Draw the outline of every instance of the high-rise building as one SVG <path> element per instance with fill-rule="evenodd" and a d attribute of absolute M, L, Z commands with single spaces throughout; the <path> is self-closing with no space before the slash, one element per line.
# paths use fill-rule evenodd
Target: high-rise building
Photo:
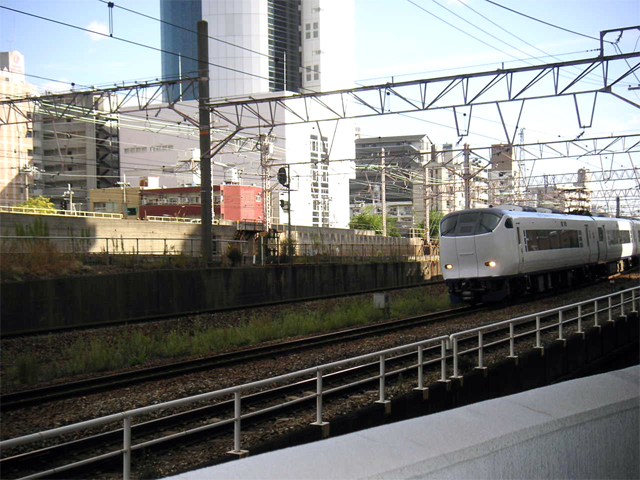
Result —
<path fill-rule="evenodd" d="M 92 94 L 70 95 L 58 98 L 53 102 L 41 102 L 36 119 L 42 141 L 42 170 L 41 174 L 44 187 L 44 196 L 49 197 L 57 208 L 68 210 L 89 210 L 89 193 L 91 189 L 115 187 L 119 179 L 120 169 L 118 134 L 118 115 L 110 114 L 109 97 L 98 98 Z"/>
<path fill-rule="evenodd" d="M 31 196 L 43 193 L 36 187 L 37 173 L 39 165 L 38 152 L 40 148 L 33 122 L 34 114 L 33 105 L 29 104 L 26 108 L 22 104 L 19 109 L 22 113 L 10 108 L 0 109 L 0 120 L 3 125 L 0 129 L 0 201 L 2 205 L 13 206 L 24 202 Z M 0 99 L 18 98 L 38 93 L 36 87 L 25 81 L 24 56 L 17 51 L 0 52 Z"/>
<path fill-rule="evenodd" d="M 160 0 L 162 25 L 162 72 L 165 79 L 197 76 L 197 20 L 208 21 L 209 46 L 210 94 L 211 99 L 262 93 L 287 91 L 292 92 L 329 90 L 335 88 L 348 88 L 353 83 L 354 67 L 354 1 L 315 0 Z M 198 94 L 192 90 L 184 93 L 182 100 L 194 99 Z M 172 100 L 178 100 L 179 86 L 172 93 Z"/>
<path fill-rule="evenodd" d="M 329 0 L 160 0 L 162 25 L 162 67 L 164 79 L 195 77 L 197 72 L 197 21 L 204 20 L 208 23 L 210 101 L 287 92 L 325 91 L 353 87 L 354 63 L 354 0 L 337 1 Z M 223 153 L 212 160 L 237 167 L 245 175 L 261 177 L 267 163 L 268 187 L 282 202 L 272 201 L 270 218 L 298 225 L 337 227 L 347 227 L 349 219 L 349 178 L 353 178 L 355 170 L 353 161 L 355 129 L 352 121 L 342 120 L 338 122 L 289 125 L 273 129 L 269 140 L 273 145 L 273 154 L 267 162 L 246 151 L 239 155 Z M 195 100 L 197 92 L 184 90 L 178 85 L 164 97 L 166 102 Z M 276 173 L 281 166 L 289 164 L 289 192 L 276 181 Z M 253 136 L 259 144 L 264 131 L 242 130 L 243 137 Z M 288 112 L 281 112 L 281 121 L 292 123 L 296 118 Z M 138 145 L 153 144 L 151 140 L 140 141 L 129 137 L 127 143 Z M 215 123 L 212 127 L 220 136 L 228 126 Z M 291 195 L 290 209 L 282 207 Z M 128 159 L 124 154 L 123 165 L 126 170 Z M 195 138 L 193 147 L 199 147 Z"/>

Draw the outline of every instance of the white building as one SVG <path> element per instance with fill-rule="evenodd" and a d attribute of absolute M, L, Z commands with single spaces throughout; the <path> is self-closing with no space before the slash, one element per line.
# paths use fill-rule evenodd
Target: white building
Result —
<path fill-rule="evenodd" d="M 41 142 L 37 134 L 37 125 L 33 125 L 34 112 L 32 103 L 27 107 L 23 104 L 17 108 L 25 112 L 26 118 L 16 110 L 6 107 L 0 110 L 0 120 L 3 125 L 0 129 L 0 149 L 2 153 L 0 157 L 0 204 L 10 206 L 23 203 L 31 196 L 42 194 L 42 189 L 35 183 L 39 178 L 37 171 L 42 168 L 40 154 Z M 7 99 L 37 94 L 36 87 L 25 81 L 24 56 L 17 51 L 0 52 L 0 99 Z"/>
<path fill-rule="evenodd" d="M 354 62 L 354 9 L 352 0 L 340 2 L 328 0 L 245 0 L 241 1 L 207 0 L 200 2 L 161 0 L 162 20 L 195 31 L 198 19 L 208 21 L 209 34 L 210 102 L 227 98 L 253 97 L 288 92 L 324 91 L 352 87 Z M 277 193 L 271 215 L 273 221 L 289 222 L 288 213 L 280 207 L 278 200 L 288 200 L 288 191 L 276 181 L 276 173 L 281 166 L 289 165 L 291 176 L 291 224 L 308 226 L 347 227 L 349 220 L 349 179 L 355 176 L 354 124 L 351 120 L 314 124 L 285 125 L 271 130 L 273 150 L 268 162 L 269 188 Z M 165 108 L 157 116 L 130 112 L 127 116 L 137 116 L 136 127 L 128 128 L 124 119 L 121 134 L 122 167 L 128 182 L 135 184 L 140 176 L 161 176 L 160 185 L 177 186 L 176 176 L 168 173 L 188 149 L 200 147 L 198 131 L 172 110 Z M 244 130 L 213 159 L 214 183 L 222 183 L 222 167 L 216 171 L 215 163 L 236 166 L 242 183 L 262 185 L 263 168 L 259 148 L 260 135 L 268 132 Z M 162 24 L 162 49 L 179 55 L 162 54 L 164 79 L 196 76 L 197 45 L 195 33 Z M 190 118 L 198 118 L 194 91 L 182 92 L 176 87 L 164 100 L 187 100 L 176 105 L 175 110 L 188 112 Z M 213 124 L 213 140 L 222 139 L 228 132 L 228 125 Z M 165 129 L 151 124 L 168 118 L 174 123 Z M 280 112 L 285 122 L 294 122 L 294 117 L 288 112 Z"/>

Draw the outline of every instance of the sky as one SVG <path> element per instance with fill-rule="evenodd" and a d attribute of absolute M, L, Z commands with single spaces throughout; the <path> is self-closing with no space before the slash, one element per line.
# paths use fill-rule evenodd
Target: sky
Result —
<path fill-rule="evenodd" d="M 599 31 L 640 25 L 640 2 L 635 0 L 496 0 L 492 3 L 486 0 L 355 0 L 356 85 L 383 84 L 389 82 L 432 78 L 598 56 Z M 56 23 L 0 8 L 0 51 L 18 50 L 24 55 L 28 80 L 44 90 L 57 91 L 70 89 L 70 85 L 106 87 L 118 83 L 160 78 L 160 39 L 160 23 L 124 9 L 159 19 L 159 2 L 155 0 L 116 0 L 111 20 L 107 1 L 96 0 L 0 0 L 0 7 L 6 7 L 67 24 Z M 524 143 L 640 133 L 640 109 L 610 95 L 602 94 L 597 97 L 592 126 L 584 130 L 578 123 L 573 96 L 525 102 L 521 118 L 517 123 L 519 104 L 502 104 L 501 109 L 511 135 L 524 127 Z M 447 109 L 399 116 L 388 115 L 356 120 L 364 137 L 426 133 L 435 144 L 451 143 L 479 148 L 506 141 L 496 105 L 474 108 L 468 136 L 458 138 L 452 111 Z M 530 175 L 576 172 L 579 167 L 592 169 L 640 167 L 638 154 L 605 154 L 576 160 L 528 161 L 526 165 Z M 640 50 L 640 30 L 628 30 L 619 39 L 616 32 L 607 36 L 623 54 Z M 640 103 L 640 90 L 628 90 L 630 86 L 640 86 L 640 70 L 618 87 L 617 92 L 634 102 Z M 562 28 L 555 28 L 507 10 L 497 4 Z M 580 113 L 589 118 L 591 104 L 586 102 Z M 617 53 L 612 45 L 606 44 L 605 55 Z M 597 73 L 593 73 L 586 81 L 597 84 Z M 146 45 L 150 48 L 122 41 L 117 38 Z M 97 31 L 106 35 L 92 34 L 81 29 Z M 629 64 L 635 66 L 639 59 L 631 58 Z M 629 182 L 609 187 L 623 188 Z"/>

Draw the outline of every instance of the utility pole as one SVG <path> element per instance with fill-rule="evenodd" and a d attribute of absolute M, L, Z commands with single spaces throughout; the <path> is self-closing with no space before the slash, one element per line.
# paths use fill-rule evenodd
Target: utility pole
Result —
<path fill-rule="evenodd" d="M 123 208 L 122 206 L 123 214 L 123 218 L 127 218 L 127 212 L 126 191 L 126 187 L 131 185 L 130 184 L 126 182 L 126 174 L 123 174 L 123 181 L 119 182 L 121 181 L 116 182 L 116 185 L 120 185 L 122 189 L 123 193 Z"/>
<path fill-rule="evenodd" d="M 425 209 L 425 216 L 424 220 L 425 224 L 425 228 L 427 232 L 427 240 L 430 241 L 430 207 L 431 203 L 429 199 L 428 205 L 429 203 L 429 209 Z M 437 162 L 437 157 L 436 148 L 435 144 L 431 144 L 430 164 L 435 165 Z M 434 196 L 436 200 L 436 205 L 438 205 L 438 197 L 439 189 L 436 183 L 436 188 Z M 431 193 L 434 191 L 430 188 Z M 439 210 L 438 206 L 436 209 Z M 425 204 L 427 203 L 425 199 Z M 438 172 L 438 170 L 435 171 Z"/>
<path fill-rule="evenodd" d="M 269 164 L 273 150 L 273 146 L 270 135 L 266 134 L 261 134 L 259 147 L 260 149 L 260 153 L 262 173 L 263 187 L 263 209 L 265 230 L 269 230 L 271 223 L 271 198 L 269 174 Z"/>
<path fill-rule="evenodd" d="M 386 222 L 387 218 L 386 207 L 386 187 L 385 158 L 385 149 L 382 147 L 380 156 L 381 158 L 381 194 L 382 216 L 382 228 L 383 236 L 387 236 L 387 229 Z"/>
<path fill-rule="evenodd" d="M 210 112 L 206 105 L 209 100 L 208 37 L 208 25 L 206 21 L 198 21 L 197 26 L 198 37 L 197 42 L 198 55 L 199 111 L 201 166 L 201 226 L 202 230 L 201 249 L 203 261 L 206 267 L 212 263 L 212 204 L 210 130 Z"/>
<path fill-rule="evenodd" d="M 470 152 L 469 145 L 465 143 L 464 148 L 464 172 L 463 176 L 464 182 L 465 208 L 466 209 L 471 209 L 470 181 L 471 176 L 470 173 Z"/>
<path fill-rule="evenodd" d="M 69 197 L 69 210 L 70 212 L 74 212 L 73 201 L 73 196 L 74 192 L 71 190 L 71 186 L 69 183 L 68 186 L 67 191 L 64 192 L 63 197 Z"/>
<path fill-rule="evenodd" d="M 427 243 L 431 242 L 430 241 L 430 192 L 428 186 L 428 166 L 429 162 L 425 162 L 424 165 L 423 191 L 424 199 L 423 197 L 424 205 L 424 222 L 425 238 Z"/>
<path fill-rule="evenodd" d="M 288 234 L 289 244 L 292 245 L 291 234 L 291 212 L 292 208 L 291 203 L 291 175 L 290 166 L 288 163 L 287 168 L 288 175 L 287 180 L 287 186 L 286 184 L 288 195 Z M 286 79 L 286 72 L 285 77 Z M 286 53 L 285 56 L 286 59 Z"/>

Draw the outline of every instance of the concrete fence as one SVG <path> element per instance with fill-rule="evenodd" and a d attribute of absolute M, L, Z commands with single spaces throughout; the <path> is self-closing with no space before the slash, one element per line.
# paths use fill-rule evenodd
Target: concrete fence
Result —
<path fill-rule="evenodd" d="M 0 327 L 3 335 L 29 331 L 48 330 L 140 319 L 161 315 L 176 315 L 211 310 L 242 307 L 267 303 L 360 292 L 377 289 L 418 285 L 432 278 L 433 263 L 417 262 L 400 262 L 304 265 L 275 265 L 263 268 L 255 267 L 157 270 L 115 274 L 93 275 L 22 282 L 5 282 L 0 291 Z"/>

